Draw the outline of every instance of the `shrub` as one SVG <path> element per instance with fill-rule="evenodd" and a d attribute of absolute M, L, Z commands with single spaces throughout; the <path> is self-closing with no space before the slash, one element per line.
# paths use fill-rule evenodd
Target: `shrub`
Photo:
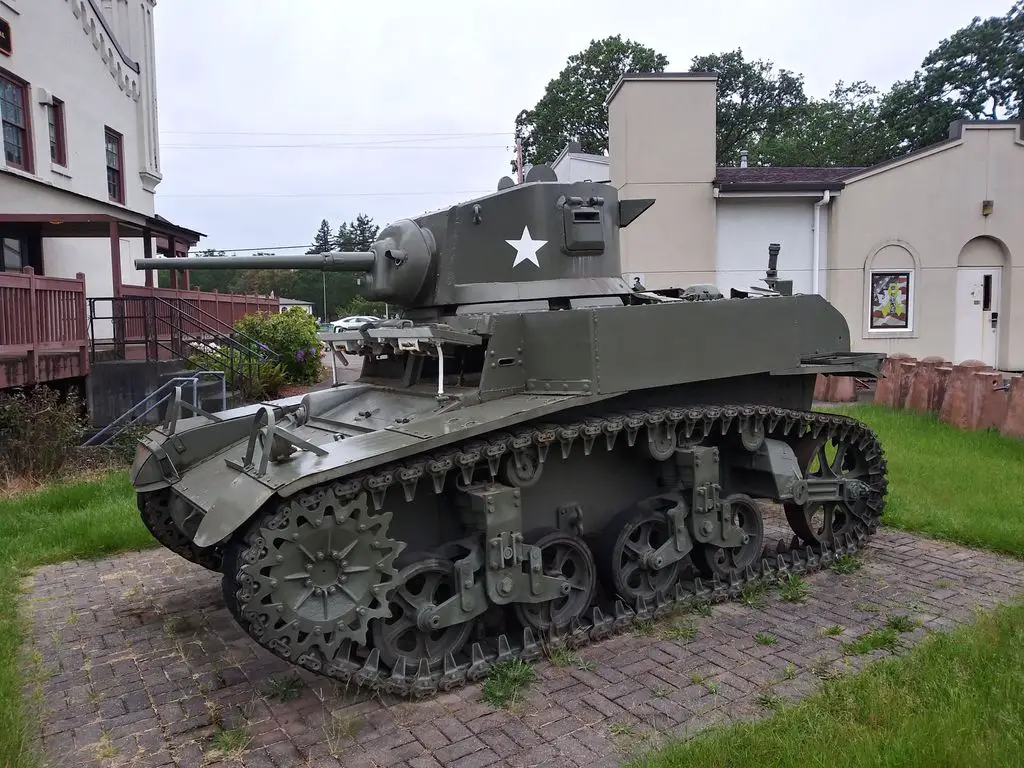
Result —
<path fill-rule="evenodd" d="M 349 302 L 335 310 L 338 318 L 362 315 L 371 315 L 379 317 L 385 317 L 387 305 L 383 302 L 373 302 L 368 300 L 361 296 L 355 296 Z"/>
<path fill-rule="evenodd" d="M 250 362 L 240 351 L 221 347 L 216 344 L 193 345 L 194 352 L 187 361 L 191 370 L 224 371 L 227 390 L 237 392 L 247 401 L 276 398 L 288 379 L 283 365 L 269 362 Z"/>
<path fill-rule="evenodd" d="M 58 473 L 83 438 L 85 429 L 81 400 L 73 391 L 64 396 L 56 390 L 45 386 L 36 386 L 27 391 L 0 393 L 0 473 L 36 480 Z"/>
<path fill-rule="evenodd" d="M 315 318 L 301 308 L 292 307 L 279 313 L 246 315 L 234 325 L 237 330 L 267 347 L 280 356 L 280 364 L 288 383 L 302 385 L 317 384 L 322 374 L 322 343 L 317 336 L 318 326 Z"/>

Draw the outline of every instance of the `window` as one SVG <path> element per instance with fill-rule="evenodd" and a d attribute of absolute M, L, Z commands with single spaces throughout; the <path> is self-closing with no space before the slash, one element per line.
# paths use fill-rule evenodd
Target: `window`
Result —
<path fill-rule="evenodd" d="M 24 238 L 16 237 L 6 237 L 0 236 L 0 254 L 2 254 L 2 258 L 0 258 L 0 271 L 15 271 L 20 272 L 27 263 L 27 245 Z"/>
<path fill-rule="evenodd" d="M 105 144 L 108 194 L 109 200 L 124 204 L 123 142 L 122 135 L 106 127 L 105 132 Z"/>
<path fill-rule="evenodd" d="M 2 123 L 4 154 L 8 166 L 26 171 L 32 172 L 27 84 L 0 72 L 0 119 Z"/>
<path fill-rule="evenodd" d="M 51 162 L 60 166 L 67 166 L 67 154 L 64 103 L 55 97 L 48 109 L 48 119 Z"/>

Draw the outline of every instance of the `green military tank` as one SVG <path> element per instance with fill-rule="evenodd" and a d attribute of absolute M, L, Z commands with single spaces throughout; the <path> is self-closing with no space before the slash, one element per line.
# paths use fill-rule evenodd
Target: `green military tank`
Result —
<path fill-rule="evenodd" d="M 656 202 L 622 198 L 608 183 L 559 183 L 549 168 L 537 166 L 521 185 L 502 178 L 495 193 L 384 227 L 370 251 L 281 257 L 201 257 L 137 260 L 138 269 L 291 268 L 358 272 L 363 296 L 402 308 L 397 318 L 321 337 L 341 354 L 363 358 L 359 379 L 311 393 L 210 414 L 176 398 L 166 423 L 141 439 L 131 472 L 143 521 L 164 547 L 222 575 L 224 599 L 233 617 L 255 642 L 290 662 L 339 681 L 399 694 L 428 695 L 482 678 L 496 662 L 537 657 L 550 647 L 584 645 L 670 610 L 738 597 L 749 583 L 816 570 L 862 547 L 879 526 L 888 482 L 883 449 L 873 431 L 853 418 L 811 411 L 816 374 L 878 377 L 883 355 L 850 352 L 849 327 L 840 313 L 819 295 L 796 295 L 776 273 L 778 249 L 773 246 L 764 288 L 723 296 L 712 284 L 660 291 L 631 285 L 621 272 L 619 235 Z"/>

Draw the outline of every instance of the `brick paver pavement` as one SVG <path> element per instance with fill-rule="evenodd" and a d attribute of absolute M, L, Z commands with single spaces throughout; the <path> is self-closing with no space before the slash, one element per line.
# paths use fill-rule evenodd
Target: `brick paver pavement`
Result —
<path fill-rule="evenodd" d="M 70 563 L 38 569 L 23 604 L 33 627 L 26 652 L 29 706 L 42 706 L 38 727 L 42 745 L 54 766 L 189 766 L 208 765 L 424 768 L 506 766 L 612 766 L 657 744 L 662 737 L 691 734 L 701 728 L 766 713 L 777 696 L 790 699 L 812 692 L 824 677 L 853 669 L 885 651 L 865 656 L 844 656 L 842 644 L 883 625 L 890 614 L 910 615 L 921 626 L 900 636 L 904 645 L 970 618 L 975 607 L 988 607 L 1016 595 L 1024 585 L 1024 563 L 886 529 L 862 554 L 862 569 L 842 576 L 829 572 L 811 575 L 805 603 L 784 603 L 776 592 L 767 594 L 762 605 L 720 604 L 707 616 L 691 616 L 697 631 L 669 630 L 666 622 L 592 645 L 562 667 L 539 661 L 536 680 L 510 712 L 483 702 L 479 684 L 426 701 L 410 702 L 342 690 L 322 677 L 299 671 L 258 648 L 239 631 L 222 605 L 219 577 L 159 549 L 91 563 Z M 219 759 L 215 746 L 245 746 L 235 759 Z M 835 624 L 844 629 L 838 636 L 823 631 Z"/>

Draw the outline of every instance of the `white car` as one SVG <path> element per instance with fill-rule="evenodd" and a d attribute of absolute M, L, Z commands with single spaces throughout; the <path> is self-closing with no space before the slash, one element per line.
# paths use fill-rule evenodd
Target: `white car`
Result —
<path fill-rule="evenodd" d="M 380 322 L 381 318 L 374 316 L 350 316 L 331 322 L 332 330 L 336 332 L 352 330 L 357 330 L 367 323 L 374 322 Z"/>

